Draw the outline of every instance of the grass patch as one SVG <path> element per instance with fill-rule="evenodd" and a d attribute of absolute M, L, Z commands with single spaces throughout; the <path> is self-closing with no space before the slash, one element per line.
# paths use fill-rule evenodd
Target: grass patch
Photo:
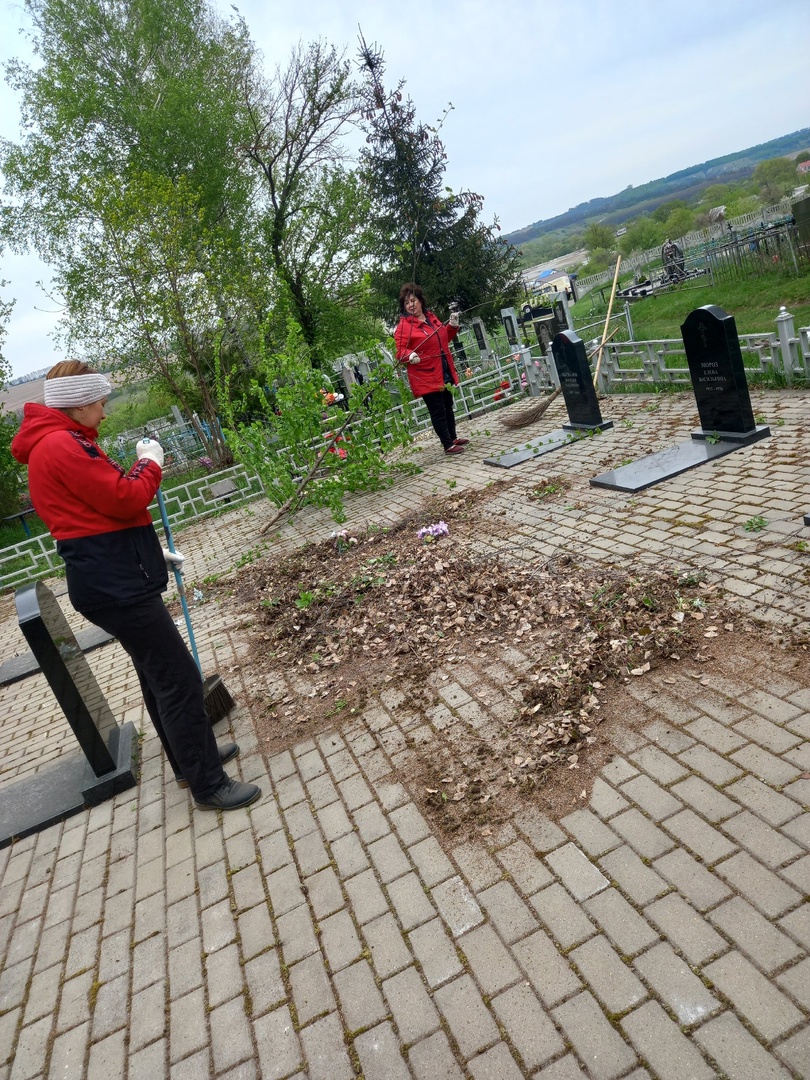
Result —
<path fill-rule="evenodd" d="M 737 330 L 741 334 L 776 331 L 775 320 L 782 305 L 794 316 L 796 328 L 810 324 L 810 273 L 799 277 L 781 270 L 743 282 L 718 283 L 707 289 L 681 289 L 645 298 L 632 304 L 631 313 L 636 340 L 679 339 L 681 325 L 690 311 L 707 304 L 715 304 L 734 316 Z M 575 322 L 591 322 L 589 298 L 585 297 L 574 309 Z"/>
<path fill-rule="evenodd" d="M 15 545 L 36 536 L 49 533 L 46 527 L 37 514 L 30 514 L 25 518 L 32 537 L 27 536 L 21 521 L 17 519 L 11 522 L 0 522 L 0 549 Z"/>

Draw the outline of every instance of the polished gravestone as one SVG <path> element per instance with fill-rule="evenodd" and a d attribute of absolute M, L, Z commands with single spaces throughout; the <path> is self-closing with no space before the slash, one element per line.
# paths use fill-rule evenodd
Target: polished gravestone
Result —
<path fill-rule="evenodd" d="M 575 332 L 569 330 L 556 334 L 552 342 L 552 354 L 569 419 L 561 428 L 496 457 L 484 459 L 486 464 L 507 468 L 558 449 L 573 442 L 613 427 L 613 422 L 603 420 L 597 398 L 584 343 Z"/>
<path fill-rule="evenodd" d="M 87 661 L 55 597 L 41 581 L 17 591 L 16 598 L 19 626 L 78 742 L 82 753 L 62 755 L 56 762 L 30 777 L 3 784 L 0 790 L 0 846 L 48 826 L 89 806 L 95 805 L 136 784 L 132 753 L 138 749 L 132 723 L 118 725 Z"/>
<path fill-rule="evenodd" d="M 552 342 L 552 352 L 569 418 L 569 422 L 563 425 L 563 431 L 584 431 L 603 430 L 613 427 L 613 421 L 603 421 L 598 401 L 584 343 L 574 331 L 563 331 L 556 335 Z"/>
<path fill-rule="evenodd" d="M 734 318 L 714 304 L 691 311 L 680 328 L 699 414 L 701 427 L 692 433 L 690 441 L 650 455 L 591 479 L 590 485 L 632 492 L 638 491 L 770 436 L 769 428 L 755 422 Z"/>
<path fill-rule="evenodd" d="M 502 308 L 500 312 L 502 322 L 510 348 L 517 348 L 520 344 L 518 329 L 519 322 L 516 310 L 512 307 L 507 308 Z"/>
<path fill-rule="evenodd" d="M 0 687 L 12 684 L 39 673 L 41 669 L 38 659 L 30 651 L 0 663 Z M 76 639 L 81 651 L 85 654 L 94 650 L 115 640 L 114 636 L 92 625 L 77 632 Z"/>

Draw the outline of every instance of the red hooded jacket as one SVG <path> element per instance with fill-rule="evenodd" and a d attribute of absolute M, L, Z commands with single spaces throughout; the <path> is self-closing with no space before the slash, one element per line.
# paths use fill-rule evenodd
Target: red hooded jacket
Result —
<path fill-rule="evenodd" d="M 453 385 L 458 385 L 458 379 L 449 343 L 458 334 L 458 327 L 442 324 L 432 312 L 428 311 L 424 322 L 413 316 L 402 315 L 394 335 L 397 350 L 396 359 L 407 364 L 407 373 L 412 392 L 417 397 L 444 389 L 445 383 L 442 367 L 442 350 L 447 360 Z M 418 364 L 408 364 L 408 356 L 415 351 L 421 359 Z"/>
<path fill-rule="evenodd" d="M 168 574 L 148 507 L 161 483 L 162 471 L 154 461 L 140 458 L 128 473 L 106 455 L 96 442 L 98 431 L 79 424 L 62 411 L 31 402 L 25 406 L 23 424 L 11 444 L 12 455 L 29 468 L 29 490 L 35 509 L 57 542 L 57 552 L 65 560 L 69 595 L 74 607 L 80 611 L 113 604 L 130 603 L 166 588 Z"/>

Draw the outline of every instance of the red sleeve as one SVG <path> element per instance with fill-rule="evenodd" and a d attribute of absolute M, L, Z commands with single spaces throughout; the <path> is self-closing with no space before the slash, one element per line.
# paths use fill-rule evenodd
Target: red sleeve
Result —
<path fill-rule="evenodd" d="M 99 514 L 123 521 L 129 520 L 148 507 L 154 497 L 162 478 L 162 471 L 155 461 L 145 458 L 139 459 L 127 473 L 116 463 L 106 456 L 97 444 L 73 433 L 64 431 L 47 436 L 49 465 L 53 475 L 75 498 L 87 504 Z"/>
<path fill-rule="evenodd" d="M 401 362 L 405 362 L 412 351 L 410 340 L 411 334 L 411 325 L 408 319 L 400 319 L 395 331 L 394 336 L 396 347 L 396 359 Z"/>

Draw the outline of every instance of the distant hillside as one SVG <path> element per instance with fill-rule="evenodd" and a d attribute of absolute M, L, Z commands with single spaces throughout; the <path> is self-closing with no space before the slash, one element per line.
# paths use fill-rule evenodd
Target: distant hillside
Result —
<path fill-rule="evenodd" d="M 759 162 L 784 155 L 795 154 L 810 147 L 810 128 L 806 128 L 762 144 L 696 165 L 637 187 L 629 187 L 620 193 L 610 197 L 594 198 L 550 219 L 542 220 L 507 235 L 505 239 L 514 245 L 519 246 L 550 232 L 565 228 L 581 227 L 594 218 L 610 223 L 614 220 L 626 220 L 653 209 L 665 201 L 693 198 L 711 184 L 737 182 L 749 177 Z"/>

